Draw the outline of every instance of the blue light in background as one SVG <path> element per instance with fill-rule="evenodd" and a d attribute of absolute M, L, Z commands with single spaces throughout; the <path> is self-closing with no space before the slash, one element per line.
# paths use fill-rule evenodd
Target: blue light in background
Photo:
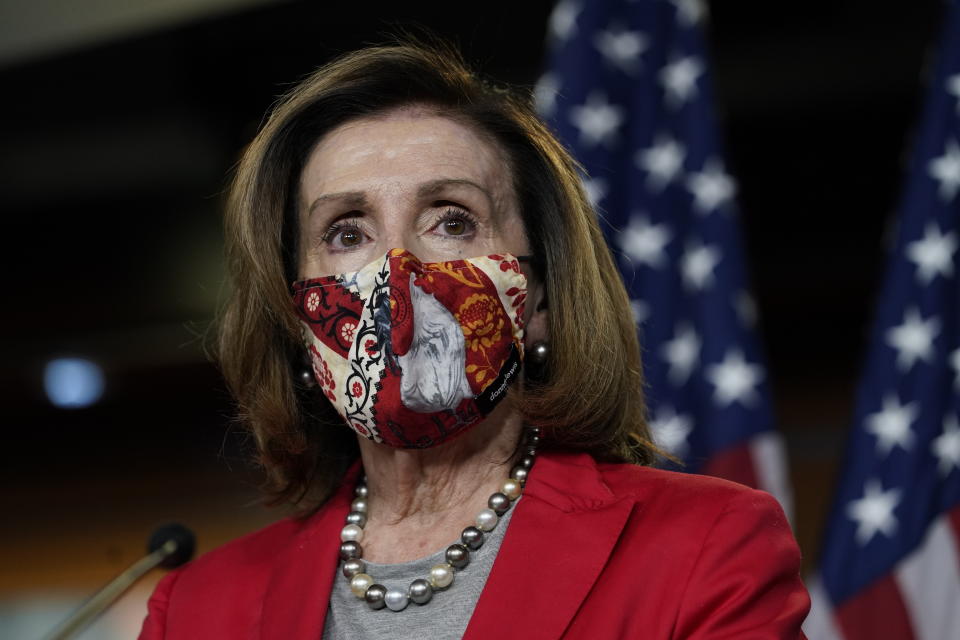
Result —
<path fill-rule="evenodd" d="M 48 398 L 53 405 L 60 408 L 71 409 L 87 407 L 97 402 L 102 395 L 104 388 L 104 378 L 102 370 L 95 362 L 81 358 L 58 358 L 47 363 L 44 372 L 44 388 Z"/>

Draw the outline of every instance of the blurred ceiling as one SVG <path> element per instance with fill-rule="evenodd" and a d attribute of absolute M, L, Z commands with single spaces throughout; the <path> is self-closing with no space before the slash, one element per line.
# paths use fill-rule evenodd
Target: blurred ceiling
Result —
<path fill-rule="evenodd" d="M 279 0 L 86 0 L 79 2 L 68 0 L 5 0 L 0 6 L 0 68 L 29 62 L 37 58 L 62 56 L 92 45 L 98 45 L 163 29 L 170 29 L 182 24 L 227 14 L 258 5 L 276 4 Z"/>

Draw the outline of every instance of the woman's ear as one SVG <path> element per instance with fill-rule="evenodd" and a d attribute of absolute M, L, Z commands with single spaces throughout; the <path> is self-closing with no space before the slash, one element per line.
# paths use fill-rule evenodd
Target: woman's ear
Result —
<path fill-rule="evenodd" d="M 549 312 L 545 288 L 537 278 L 534 282 L 529 282 L 526 303 L 524 342 L 525 349 L 530 349 L 536 342 L 549 342 Z"/>

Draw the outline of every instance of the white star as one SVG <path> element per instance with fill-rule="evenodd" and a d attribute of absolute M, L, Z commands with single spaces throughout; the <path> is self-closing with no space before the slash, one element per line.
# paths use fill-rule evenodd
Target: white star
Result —
<path fill-rule="evenodd" d="M 660 135 L 652 147 L 637 152 L 634 157 L 637 167 L 648 172 L 647 183 L 650 188 L 657 191 L 662 190 L 667 184 L 673 180 L 681 169 L 685 155 L 685 148 L 671 138 Z"/>
<path fill-rule="evenodd" d="M 955 381 L 954 386 L 956 390 L 960 391 L 960 349 L 957 349 L 951 354 L 950 359 L 950 366 L 954 369 L 955 375 Z"/>
<path fill-rule="evenodd" d="M 681 270 L 685 284 L 689 287 L 698 290 L 702 290 L 712 284 L 714 279 L 713 270 L 721 260 L 721 252 L 715 247 L 698 244 L 690 244 L 681 259 Z"/>
<path fill-rule="evenodd" d="M 699 23 L 701 19 L 706 13 L 706 8 L 700 0 L 670 0 L 674 4 L 676 8 L 678 18 L 684 26 L 693 26 Z"/>
<path fill-rule="evenodd" d="M 694 329 L 688 324 L 678 325 L 674 338 L 664 343 L 661 348 L 661 356 L 670 365 L 668 375 L 672 383 L 679 386 L 686 382 L 698 360 L 702 343 Z"/>
<path fill-rule="evenodd" d="M 630 302 L 631 311 L 635 325 L 639 325 L 641 324 L 650 316 L 649 307 L 646 302 L 640 299 L 631 299 Z"/>
<path fill-rule="evenodd" d="M 901 405 L 896 395 L 888 393 L 883 400 L 883 407 L 879 412 L 872 414 L 865 419 L 866 431 L 877 437 L 877 450 L 881 456 L 886 457 L 896 445 L 905 450 L 911 449 L 914 439 L 914 434 L 911 429 L 911 425 L 917 416 L 917 408 L 915 403 Z"/>
<path fill-rule="evenodd" d="M 598 33 L 594 39 L 594 44 L 605 58 L 626 73 L 633 74 L 639 69 L 641 55 L 649 46 L 647 40 L 641 32 L 621 29 L 609 29 Z"/>
<path fill-rule="evenodd" d="M 534 88 L 534 100 L 538 113 L 547 118 L 551 117 L 555 113 L 558 94 L 560 87 L 559 80 L 555 74 L 551 73 L 544 73 L 538 80 Z"/>
<path fill-rule="evenodd" d="M 939 459 L 938 468 L 941 475 L 945 476 L 949 474 L 953 468 L 960 469 L 960 424 L 956 416 L 950 416 L 943 423 L 943 433 L 933 440 L 932 445 L 933 453 Z"/>
<path fill-rule="evenodd" d="M 901 500 L 901 489 L 894 489 L 884 492 L 881 484 L 878 480 L 873 479 L 866 481 L 863 498 L 848 502 L 846 512 L 848 517 L 857 522 L 856 540 L 861 546 L 865 545 L 879 532 L 890 538 L 897 529 L 897 521 L 893 514 L 895 508 Z"/>
<path fill-rule="evenodd" d="M 591 207 L 596 208 L 606 195 L 608 190 L 606 180 L 602 178 L 595 178 L 583 177 L 583 186 L 587 197 Z"/>
<path fill-rule="evenodd" d="M 665 247 L 670 242 L 671 236 L 670 230 L 666 224 L 651 225 L 648 218 L 636 215 L 630 217 L 629 226 L 617 236 L 617 241 L 622 250 L 632 259 L 655 268 L 660 268 L 666 261 Z"/>
<path fill-rule="evenodd" d="M 664 66 L 660 73 L 660 80 L 664 87 L 667 99 L 671 106 L 678 107 L 696 94 L 696 79 L 704 70 L 702 63 L 694 57 L 686 57 L 674 61 Z"/>
<path fill-rule="evenodd" d="M 707 214 L 717 209 L 734 196 L 736 191 L 736 185 L 729 175 L 724 172 L 720 162 L 713 160 L 707 162 L 702 172 L 691 174 L 687 181 L 687 187 L 694 196 L 694 207 L 700 214 Z"/>
<path fill-rule="evenodd" d="M 654 442 L 669 453 L 680 458 L 684 457 L 689 447 L 686 439 L 694 427 L 691 418 L 685 415 L 677 415 L 672 407 L 665 406 L 658 409 L 655 417 L 649 424 L 653 437 Z"/>
<path fill-rule="evenodd" d="M 905 312 L 903 324 L 886 330 L 886 343 L 897 350 L 897 366 L 904 372 L 909 371 L 918 360 L 930 361 L 933 356 L 933 342 L 940 329 L 940 322 L 938 318 L 932 317 L 927 320 L 922 319 L 917 308 L 913 307 Z"/>
<path fill-rule="evenodd" d="M 742 352 L 736 349 L 730 349 L 726 354 L 722 363 L 708 366 L 705 377 L 716 387 L 714 399 L 719 406 L 726 406 L 738 401 L 745 405 L 751 404 L 759 398 L 755 387 L 764 377 L 763 367 L 749 363 L 744 358 Z"/>
<path fill-rule="evenodd" d="M 549 21 L 549 29 L 552 36 L 560 42 L 564 42 L 576 33 L 577 27 L 576 21 L 581 8 L 579 3 L 569 0 L 561 0 L 556 6 L 550 16 Z"/>
<path fill-rule="evenodd" d="M 957 109 L 958 114 L 960 114 L 960 74 L 954 75 L 948 78 L 946 84 L 946 88 L 947 92 L 958 98 Z"/>
<path fill-rule="evenodd" d="M 617 130 L 625 120 L 623 107 L 609 103 L 604 95 L 599 92 L 594 92 L 587 99 L 586 104 L 572 107 L 570 118 L 575 127 L 579 129 L 581 142 L 589 146 L 594 146 L 601 143 L 608 146 L 617 140 Z"/>
<path fill-rule="evenodd" d="M 948 203 L 954 198 L 960 185 L 960 148 L 954 140 L 948 140 L 944 155 L 930 161 L 928 167 L 929 174 L 939 182 L 939 196 Z"/>
<path fill-rule="evenodd" d="M 946 278 L 953 275 L 953 261 L 952 257 L 957 248 L 957 238 L 954 232 L 943 235 L 936 224 L 929 223 L 926 227 L 923 239 L 912 242 L 907 246 L 906 251 L 908 258 L 918 266 L 917 277 L 923 285 L 928 285 L 939 273 Z"/>
<path fill-rule="evenodd" d="M 744 325 L 748 327 L 752 327 L 756 325 L 758 314 L 756 302 L 751 294 L 747 291 L 741 290 L 736 296 L 733 302 L 734 308 L 739 318 Z"/>

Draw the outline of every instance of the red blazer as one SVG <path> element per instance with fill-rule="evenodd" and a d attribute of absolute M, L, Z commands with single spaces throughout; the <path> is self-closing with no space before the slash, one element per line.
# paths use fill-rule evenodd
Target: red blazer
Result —
<path fill-rule="evenodd" d="M 809 607 L 809 598 L 799 576 L 800 553 L 779 505 L 768 494 L 718 479 L 619 464 L 598 464 L 588 455 L 542 453 L 537 460 L 464 637 L 471 640 L 508 639 L 606 639 L 619 638 L 713 640 L 802 640 L 800 627 Z M 356 469 L 345 480 L 343 487 L 316 515 L 301 521 L 286 519 L 226 545 L 169 574 L 158 584 L 149 605 L 140 639 L 247 639 L 316 640 L 321 638 L 331 586 L 338 573 L 339 534 L 351 499 Z M 361 606 L 359 615 L 384 615 Z"/>

